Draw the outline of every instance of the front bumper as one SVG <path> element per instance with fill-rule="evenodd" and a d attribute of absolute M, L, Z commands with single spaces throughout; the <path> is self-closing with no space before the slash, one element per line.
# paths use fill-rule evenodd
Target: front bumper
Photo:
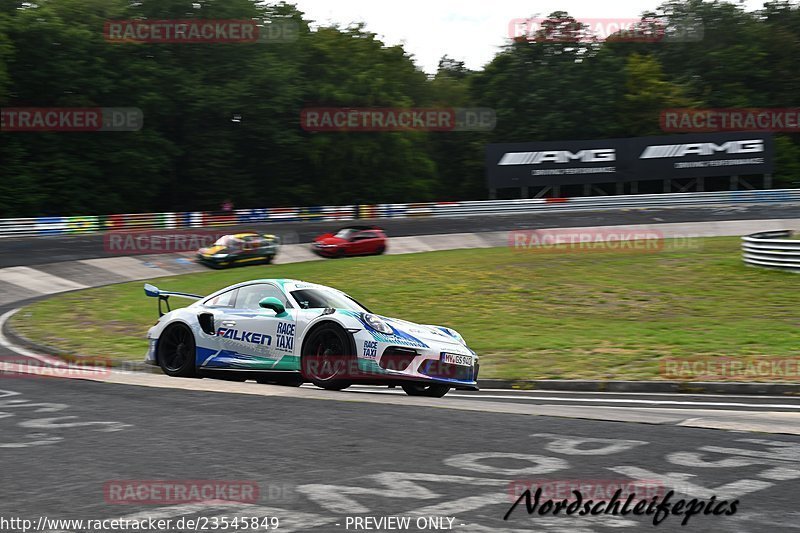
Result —
<path fill-rule="evenodd" d="M 373 374 L 379 374 L 384 380 L 401 382 L 406 381 L 446 384 L 458 389 L 469 390 L 478 390 L 477 380 L 480 368 L 479 358 L 473 354 L 471 366 L 444 363 L 444 353 L 453 353 L 449 351 L 435 351 L 431 349 L 413 349 L 414 355 L 410 355 L 412 351 L 406 348 L 391 346 L 386 348 L 380 356 L 373 361 L 368 360 L 362 365 Z"/>
<path fill-rule="evenodd" d="M 311 247 L 312 251 L 317 254 L 324 257 L 332 257 L 338 254 L 342 250 L 338 247 L 320 247 L 314 244 Z"/>
<path fill-rule="evenodd" d="M 211 266 L 222 266 L 226 265 L 232 261 L 232 258 L 218 259 L 208 256 L 201 254 L 196 254 L 196 260 L 200 263 Z"/>
<path fill-rule="evenodd" d="M 154 366 L 158 366 L 157 355 L 157 351 L 158 339 L 150 338 L 148 336 L 148 348 L 145 359 L 145 364 Z"/>

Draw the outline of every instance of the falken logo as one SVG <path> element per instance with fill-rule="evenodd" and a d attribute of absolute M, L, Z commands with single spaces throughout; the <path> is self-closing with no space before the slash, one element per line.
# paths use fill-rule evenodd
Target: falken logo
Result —
<path fill-rule="evenodd" d="M 763 140 L 758 139 L 756 140 L 747 140 L 731 141 L 718 145 L 712 142 L 692 143 L 687 144 L 665 145 L 648 146 L 643 152 L 639 159 L 674 158 L 684 157 L 689 155 L 704 156 L 712 156 L 718 153 L 737 154 L 759 153 L 764 152 L 764 144 Z"/>
<path fill-rule="evenodd" d="M 241 331 L 234 329 L 220 328 L 217 333 L 218 336 L 224 338 L 253 344 L 271 346 L 272 337 L 269 335 L 251 332 Z"/>
<path fill-rule="evenodd" d="M 574 153 L 568 150 L 564 150 L 533 152 L 526 152 L 506 153 L 499 162 L 497 166 L 518 165 L 536 165 L 544 163 L 557 163 L 562 164 L 577 161 L 584 163 L 595 163 L 616 161 L 616 150 L 611 148 L 606 149 L 591 149 L 581 150 Z"/>

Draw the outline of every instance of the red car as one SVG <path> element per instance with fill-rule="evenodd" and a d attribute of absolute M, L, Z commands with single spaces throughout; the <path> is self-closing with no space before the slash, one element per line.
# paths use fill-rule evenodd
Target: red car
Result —
<path fill-rule="evenodd" d="M 365 255 L 379 255 L 385 252 L 387 245 L 387 236 L 381 228 L 374 226 L 351 226 L 340 229 L 337 233 L 329 233 L 321 235 L 315 239 L 312 245 L 313 251 L 324 257 L 339 257 Z"/>

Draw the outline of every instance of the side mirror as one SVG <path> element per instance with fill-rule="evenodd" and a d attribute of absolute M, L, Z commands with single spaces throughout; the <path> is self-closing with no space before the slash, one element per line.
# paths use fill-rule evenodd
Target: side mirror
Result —
<path fill-rule="evenodd" d="M 259 305 L 261 308 L 268 309 L 275 311 L 277 317 L 282 317 L 287 316 L 286 312 L 285 307 L 280 300 L 274 297 L 266 297 L 259 302 Z"/>

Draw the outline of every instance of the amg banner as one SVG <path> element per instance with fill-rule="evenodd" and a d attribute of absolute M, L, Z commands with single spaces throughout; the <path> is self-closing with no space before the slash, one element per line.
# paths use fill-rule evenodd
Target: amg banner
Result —
<path fill-rule="evenodd" d="M 487 175 L 489 188 L 553 185 L 560 184 L 604 183 L 625 180 L 617 166 L 621 148 L 621 142 L 618 138 L 599 141 L 566 141 L 500 144 L 490 144 L 487 148 Z"/>
<path fill-rule="evenodd" d="M 773 172 L 774 149 L 772 135 L 760 133 L 720 133 L 718 134 L 695 134 L 634 138 L 626 140 L 626 148 L 630 157 L 630 173 L 634 179 L 642 180 L 651 179 L 672 179 L 757 174 L 769 174 Z"/>
<path fill-rule="evenodd" d="M 602 183 L 771 173 L 773 168 L 773 144 L 771 135 L 760 133 L 722 133 L 718 134 L 698 134 L 587 141 L 569 141 L 491 144 L 487 148 L 487 178 L 489 188 Z"/>

